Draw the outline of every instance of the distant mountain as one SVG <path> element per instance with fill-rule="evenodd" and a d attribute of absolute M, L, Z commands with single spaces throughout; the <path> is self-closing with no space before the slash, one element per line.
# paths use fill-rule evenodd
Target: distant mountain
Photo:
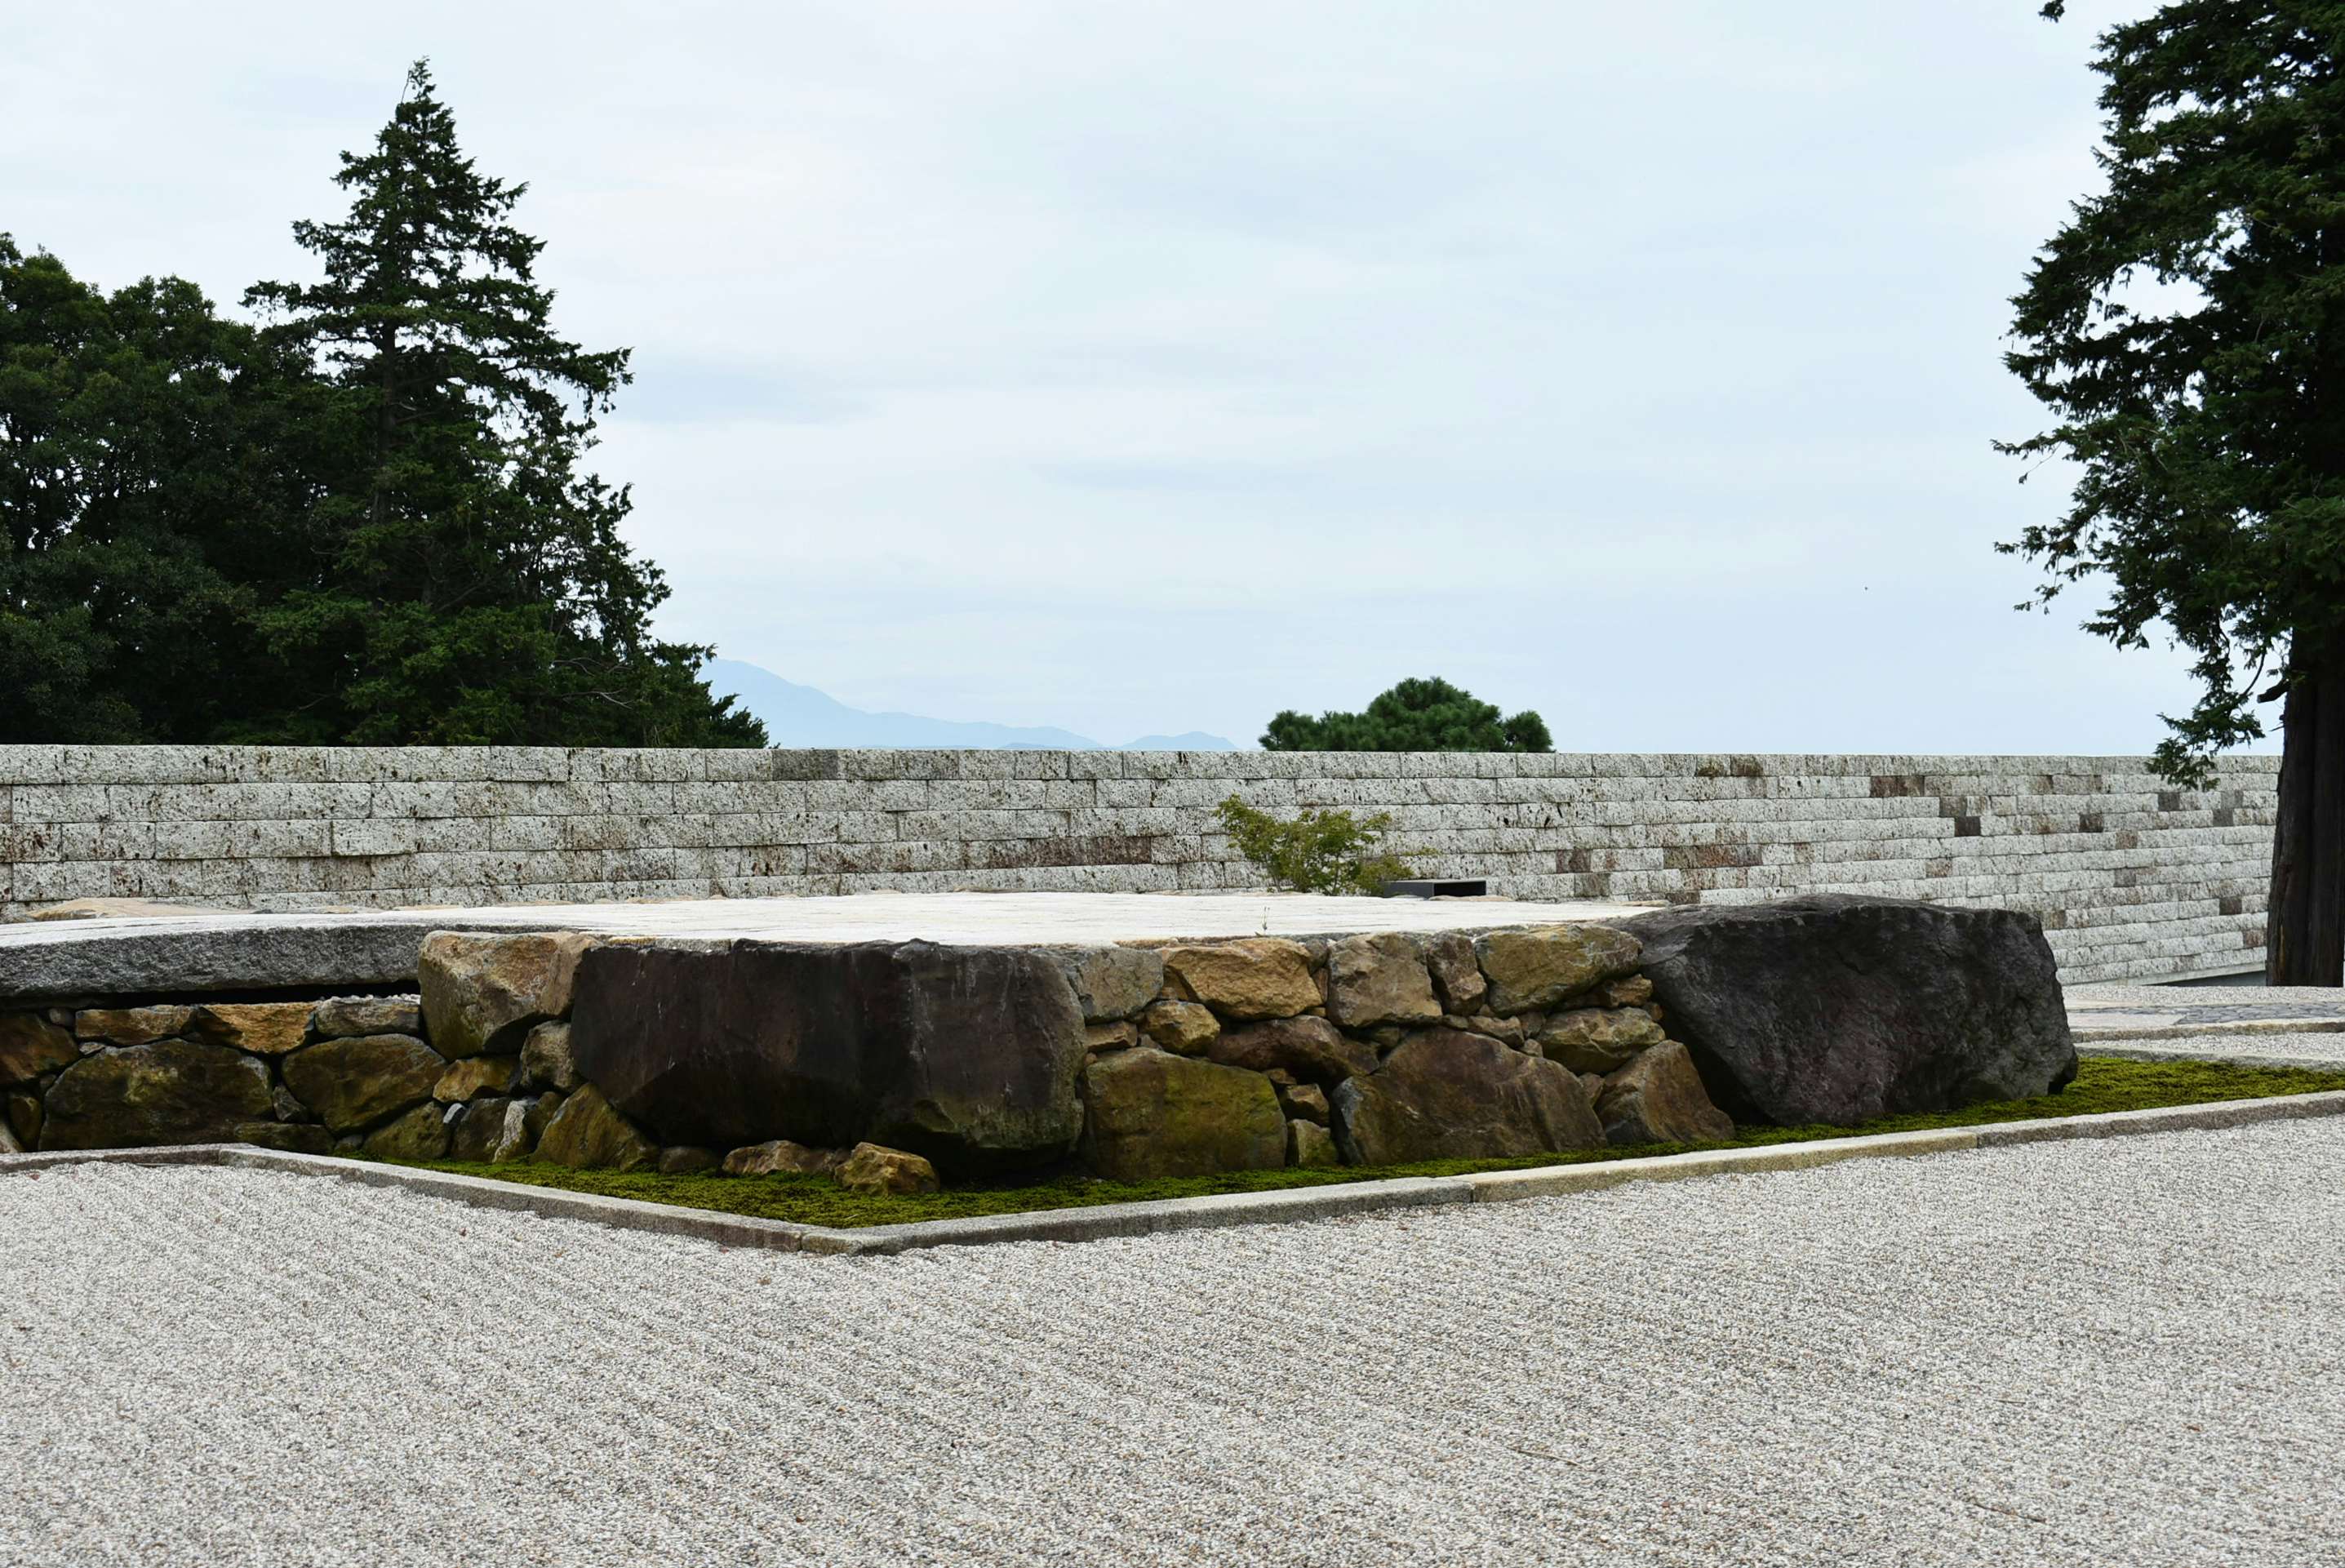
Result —
<path fill-rule="evenodd" d="M 740 706 L 765 722 L 772 746 L 789 748 L 873 748 L 1020 749 L 1237 750 L 1227 738 L 1193 731 L 1173 736 L 1149 736 L 1112 748 L 1072 732 L 1049 727 L 1014 727 L 982 721 L 954 721 L 894 712 L 875 713 L 852 708 L 813 687 L 789 682 L 760 667 L 737 661 L 718 658 L 702 670 L 715 694 L 736 696 Z"/>

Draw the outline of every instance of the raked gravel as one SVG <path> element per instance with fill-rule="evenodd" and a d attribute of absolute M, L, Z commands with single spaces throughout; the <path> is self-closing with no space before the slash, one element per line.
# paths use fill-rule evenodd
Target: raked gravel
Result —
<path fill-rule="evenodd" d="M 2344 1562 L 2345 1122 L 2326 1121 L 1955 1154 L 1310 1224 L 847 1259 L 747 1252 L 274 1172 L 88 1165 L 0 1176 L 0 1563 L 269 1564 L 963 1563 L 2309 1564 Z"/>

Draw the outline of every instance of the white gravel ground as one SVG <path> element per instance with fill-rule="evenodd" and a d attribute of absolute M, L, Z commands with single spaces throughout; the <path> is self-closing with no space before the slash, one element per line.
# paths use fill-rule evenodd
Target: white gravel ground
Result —
<path fill-rule="evenodd" d="M 2344 1562 L 2345 1125 L 2331 1120 L 1855 1164 L 1466 1209 L 1086 1244 L 943 1250 L 889 1259 L 797 1258 L 482 1211 L 393 1191 L 259 1172 L 85 1166 L 0 1178 L 0 1564 L 953 1563 L 2315 1564 Z"/>

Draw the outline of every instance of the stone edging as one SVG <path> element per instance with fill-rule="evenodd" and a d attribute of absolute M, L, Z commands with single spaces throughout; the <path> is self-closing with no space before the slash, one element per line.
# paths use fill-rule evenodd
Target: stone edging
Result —
<path fill-rule="evenodd" d="M 1071 1242 L 1180 1230 L 1326 1218 L 1347 1214 L 1563 1196 L 1642 1182 L 1815 1167 L 1847 1161 L 2166 1132 L 2221 1129 L 2270 1122 L 2345 1115 L 2345 1090 L 1800 1143 L 1447 1177 L 1406 1178 L 843 1229 L 726 1214 L 393 1166 L 258 1149 L 245 1144 L 0 1156 L 0 1175 L 84 1162 L 220 1166 L 334 1177 L 500 1208 L 737 1246 L 825 1254 L 879 1256 L 938 1247 L 1012 1241 Z"/>
<path fill-rule="evenodd" d="M 2072 1036 L 2081 1049 L 2108 1042 L 2137 1040 L 2184 1039 L 2211 1036 L 2345 1033 L 2345 1017 L 2218 1021 L 2148 1026 L 2129 1026 L 2097 1029 L 2087 1024 L 2072 1026 Z"/>

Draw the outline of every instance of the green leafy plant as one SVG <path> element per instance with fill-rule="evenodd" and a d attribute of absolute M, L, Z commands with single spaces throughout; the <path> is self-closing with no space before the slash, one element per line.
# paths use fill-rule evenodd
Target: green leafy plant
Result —
<path fill-rule="evenodd" d="M 1281 820 L 1232 795 L 1219 804 L 1218 814 L 1223 829 L 1243 856 L 1267 873 L 1274 886 L 1304 892 L 1380 894 L 1386 882 L 1415 875 L 1406 862 L 1382 846 L 1392 820 L 1384 812 L 1359 820 L 1343 809 L 1304 810 L 1290 820 Z"/>

